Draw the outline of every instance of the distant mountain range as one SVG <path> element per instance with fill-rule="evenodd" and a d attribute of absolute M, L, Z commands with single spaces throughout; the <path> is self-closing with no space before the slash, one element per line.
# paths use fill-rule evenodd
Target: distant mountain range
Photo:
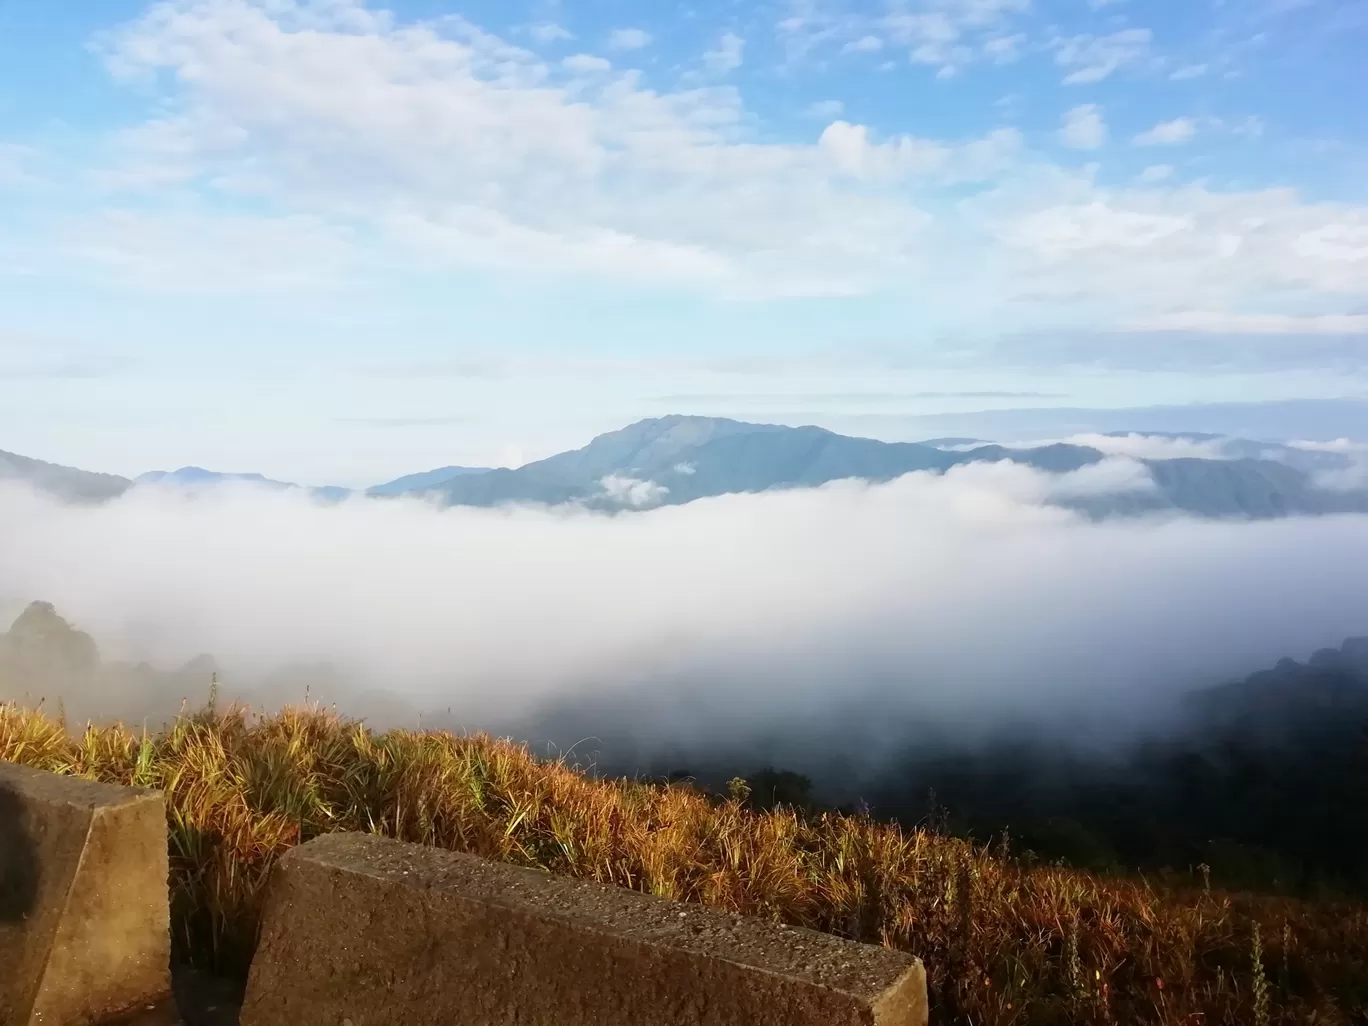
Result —
<path fill-rule="evenodd" d="M 372 496 L 394 496 L 412 492 L 420 492 L 438 487 L 459 476 L 487 473 L 491 468 L 476 468 L 456 466 L 450 466 L 428 471 L 407 475 L 381 485 L 374 486 L 366 490 L 366 494 Z"/>
<path fill-rule="evenodd" d="M 130 486 L 131 482 L 119 476 L 83 471 L 0 451 L 0 480 L 22 480 L 64 501 L 101 501 L 118 496 Z"/>
<path fill-rule="evenodd" d="M 846 433 L 923 437 L 961 435 L 1016 440 L 1060 438 L 1081 434 L 1122 431 L 1149 434 L 1164 432 L 1199 432 L 1222 437 L 1252 439 L 1330 439 L 1345 437 L 1363 441 L 1368 422 L 1368 397 L 1348 398 L 1199 403 L 1108 409 L 1077 407 L 1040 407 L 913 415 L 870 413 L 830 416 L 826 422 Z M 782 416 L 789 421 L 809 419 L 794 412 Z"/>
<path fill-rule="evenodd" d="M 1106 455 L 1097 448 L 1059 443 L 1016 449 L 965 438 L 937 439 L 930 443 L 892 443 L 840 435 L 821 428 L 762 425 L 717 418 L 674 416 L 640 422 L 593 439 L 587 446 L 520 467 L 452 477 L 419 492 L 448 505 L 486 506 L 519 502 L 554 504 L 574 502 L 601 509 L 677 504 L 717 495 L 813 486 L 848 477 L 882 482 L 916 471 L 942 472 L 962 464 L 1008 460 L 1053 473 L 1073 472 L 1102 461 Z M 1291 514 L 1368 511 L 1368 491 L 1317 488 L 1314 474 L 1347 468 L 1351 462 L 1344 453 L 1312 451 L 1277 443 L 1222 439 L 1212 435 L 1168 435 L 1170 439 L 1211 445 L 1223 458 L 1142 459 L 1155 481 L 1153 489 L 1071 497 L 1059 502 L 1098 516 L 1174 510 L 1205 516 L 1273 517 Z"/>
<path fill-rule="evenodd" d="M 291 483 L 272 480 L 258 473 L 220 473 L 197 467 L 184 467 L 174 471 L 154 471 L 141 474 L 130 483 L 135 485 L 150 484 L 167 487 L 188 488 L 204 487 L 230 483 L 245 483 L 276 489 L 294 489 L 302 486 Z M 353 490 L 336 486 L 320 486 L 307 489 L 313 497 L 326 501 L 341 501 L 353 495 Z"/>
<path fill-rule="evenodd" d="M 444 506 L 492 506 L 511 503 L 576 504 L 599 510 L 638 509 L 727 494 L 810 487 L 849 477 L 882 483 L 912 472 L 942 473 L 959 465 L 1007 460 L 1052 473 L 1078 472 L 1107 458 L 1102 448 L 1062 443 L 1012 448 L 968 437 L 939 438 L 920 443 L 888 442 L 842 435 L 822 428 L 756 424 L 721 418 L 677 415 L 645 420 L 592 439 L 588 445 L 516 468 L 475 468 L 451 466 L 405 476 L 363 491 L 368 497 L 422 496 Z M 1368 511 L 1368 488 L 1325 485 L 1322 475 L 1348 472 L 1354 465 L 1347 453 L 1203 434 L 1146 432 L 1148 436 L 1189 443 L 1220 458 L 1140 459 L 1154 481 L 1151 488 L 1096 488 L 1059 497 L 1058 503 L 1097 516 L 1177 511 L 1208 517 L 1264 517 Z M 193 488 L 240 481 L 280 489 L 302 487 L 249 473 L 224 474 L 193 467 L 141 475 L 134 480 L 64 468 L 0 452 L 0 477 L 25 479 L 66 500 L 101 502 L 135 485 Z M 317 499 L 339 501 L 359 493 L 339 487 L 308 488 Z"/>

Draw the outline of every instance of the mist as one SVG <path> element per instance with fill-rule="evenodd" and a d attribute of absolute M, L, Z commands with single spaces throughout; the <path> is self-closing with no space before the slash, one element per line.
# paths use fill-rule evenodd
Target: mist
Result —
<path fill-rule="evenodd" d="M 683 752 L 789 734 L 798 747 L 802 723 L 831 736 L 849 728 L 853 758 L 872 758 L 904 736 L 907 723 L 950 733 L 978 734 L 1013 723 L 1121 732 L 1163 720 L 1177 695 L 1368 633 L 1368 516 L 1345 516 L 1237 522 L 1168 517 L 1093 521 L 1049 504 L 1053 497 L 1146 487 L 1143 465 L 1121 458 L 1056 477 L 1011 463 L 975 464 L 875 485 L 846 481 L 812 489 L 725 496 L 677 506 L 609 514 L 570 508 L 441 509 L 417 499 L 355 500 L 322 506 L 301 493 L 232 485 L 191 492 L 141 486 L 101 506 L 64 505 L 17 484 L 0 488 L 0 612 L 9 620 L 31 600 L 44 599 L 98 643 L 104 658 L 172 669 L 205 652 L 216 660 L 225 690 L 266 708 L 313 697 L 384 726 L 434 723 L 571 743 L 584 731 Z M 39 681 L 8 689 L 57 701 L 82 716 L 131 715 L 108 686 Z M 132 715 L 170 717 L 186 696 L 180 679 L 161 693 L 140 696 Z"/>

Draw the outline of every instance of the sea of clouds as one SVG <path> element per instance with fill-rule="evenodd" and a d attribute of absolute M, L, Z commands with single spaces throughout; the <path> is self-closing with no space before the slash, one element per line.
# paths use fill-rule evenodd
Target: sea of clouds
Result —
<path fill-rule="evenodd" d="M 442 509 L 416 498 L 317 503 L 304 493 L 234 485 L 191 491 L 141 486 L 104 505 L 63 505 L 13 482 L 0 487 L 0 615 L 42 598 L 96 639 L 106 657 L 172 668 L 201 653 L 213 654 L 225 683 L 267 706 L 302 700 L 304 687 L 281 668 L 324 665 L 312 695 L 381 721 L 406 723 L 440 709 L 450 724 L 473 730 L 544 721 L 547 709 L 627 717 L 612 728 L 657 738 L 741 738 L 791 722 L 891 725 L 910 720 L 959 730 L 1022 719 L 1047 724 L 1087 717 L 1116 726 L 1142 722 L 1182 690 L 1238 676 L 1368 631 L 1368 516 L 1346 516 L 1237 522 L 1172 517 L 1089 521 L 1050 504 L 1055 497 L 1146 487 L 1144 467 L 1120 455 L 1073 474 L 1049 475 L 1013 463 L 975 464 L 875 485 L 845 480 L 821 488 L 729 496 L 614 516 L 575 508 Z"/>

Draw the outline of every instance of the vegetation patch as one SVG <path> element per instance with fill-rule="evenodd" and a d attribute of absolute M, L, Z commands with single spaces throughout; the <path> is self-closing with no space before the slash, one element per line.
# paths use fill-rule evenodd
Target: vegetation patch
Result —
<path fill-rule="evenodd" d="M 591 779 L 563 762 L 537 760 L 522 746 L 486 737 L 396 730 L 381 734 L 322 709 L 293 709 L 262 717 L 211 706 L 156 733 L 92 725 L 77 733 L 42 711 L 0 704 L 0 759 L 100 780 L 160 788 L 167 796 L 171 841 L 173 931 L 179 958 L 199 967 L 241 976 L 252 955 L 266 879 L 275 860 L 293 845 L 330 830 L 367 831 L 794 924 L 913 952 L 926 962 L 935 1022 L 990 1025 L 1071 1023 L 1241 1024 L 1362 1022 L 1368 1014 L 1368 906 L 1225 893 L 1196 879 L 1149 881 L 1022 863 L 1000 848 L 991 851 L 961 839 L 853 815 L 753 808 L 746 782 L 737 780 L 725 795 L 707 795 L 690 786 Z"/>

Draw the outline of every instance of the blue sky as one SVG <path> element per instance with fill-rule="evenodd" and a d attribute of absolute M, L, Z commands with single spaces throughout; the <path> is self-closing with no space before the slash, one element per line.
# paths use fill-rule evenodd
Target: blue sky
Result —
<path fill-rule="evenodd" d="M 446 463 L 514 463 L 544 455 L 641 416 L 693 412 L 847 425 L 856 419 L 1023 405 L 1086 406 L 1363 394 L 1368 357 L 1368 103 L 1366 0 L 891 0 L 645 5 L 601 1 L 362 4 L 359 0 L 0 0 L 0 449 L 122 474 L 188 463 L 353 485 Z"/>

